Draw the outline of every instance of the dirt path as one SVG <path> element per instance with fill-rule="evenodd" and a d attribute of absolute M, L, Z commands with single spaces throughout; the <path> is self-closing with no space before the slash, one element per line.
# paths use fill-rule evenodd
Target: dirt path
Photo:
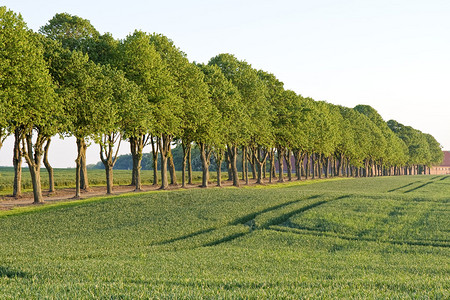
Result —
<path fill-rule="evenodd" d="M 9 210 L 15 207 L 20 207 L 33 205 L 33 192 L 25 192 L 21 197 L 15 198 L 9 195 L 0 196 L 0 210 Z M 75 188 L 64 188 L 62 189 L 58 189 L 53 194 L 43 190 L 43 195 L 45 203 L 46 204 L 64 201 L 80 200 L 73 198 L 75 194 Z M 91 187 L 89 191 L 82 191 L 81 195 L 81 199 L 84 199 L 101 196 L 110 196 L 106 194 L 106 186 L 94 186 L 96 187 Z M 117 195 L 134 192 L 134 186 L 126 185 L 115 185 L 113 188 L 113 195 Z M 148 185 L 142 185 L 142 192 L 158 190 L 160 186 Z M 172 190 L 181 189 L 181 185 L 170 185 L 167 189 Z M 195 184 L 193 185 L 187 185 L 186 189 L 201 188 L 199 184 Z M 223 187 L 232 186 L 232 182 L 228 181 L 221 182 Z M 249 185 L 256 185 L 256 180 L 249 179 Z M 209 186 L 214 187 L 216 186 L 216 182 L 211 182 Z M 243 186 L 246 184 L 244 180 L 239 183 Z"/>

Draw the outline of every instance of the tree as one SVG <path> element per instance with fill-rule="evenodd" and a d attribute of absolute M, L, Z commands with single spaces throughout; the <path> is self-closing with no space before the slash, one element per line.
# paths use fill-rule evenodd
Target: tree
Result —
<path fill-rule="evenodd" d="M 142 108 L 146 113 L 146 118 L 135 119 L 139 124 L 129 135 L 133 158 L 135 162 L 133 173 L 138 176 L 139 169 L 143 148 L 147 143 L 151 143 L 153 156 L 154 184 L 158 182 L 157 170 L 158 152 L 162 140 L 162 136 L 169 132 L 173 134 L 178 129 L 179 118 L 172 113 L 173 110 L 177 111 L 180 100 L 174 93 L 175 80 L 167 69 L 167 65 L 156 50 L 154 45 L 151 44 L 150 35 L 140 31 L 136 31 L 131 35 L 127 36 L 120 46 L 120 54 L 119 67 L 125 71 L 125 77 L 138 85 L 146 100 Z M 167 153 L 169 151 L 166 146 L 164 154 L 166 156 L 162 163 L 167 165 Z M 165 177 L 167 168 L 161 171 Z M 167 188 L 167 182 L 165 179 L 163 186 Z M 170 140 L 163 145 L 170 146 Z M 135 184 L 140 185 L 139 179 Z"/>
<path fill-rule="evenodd" d="M 231 167 L 233 176 L 233 185 L 239 186 L 238 176 L 236 163 L 237 147 L 243 146 L 243 166 L 246 166 L 246 150 L 250 143 L 262 143 L 270 133 L 270 115 L 269 106 L 266 98 L 267 94 L 266 88 L 263 82 L 259 77 L 257 72 L 246 62 L 237 60 L 232 54 L 220 54 L 210 60 L 208 64 L 213 65 L 217 65 L 222 71 L 225 77 L 232 82 L 239 92 L 241 96 L 241 100 L 239 104 L 240 109 L 246 112 L 244 116 L 235 124 L 239 126 L 239 135 L 235 136 L 235 140 L 229 140 L 227 147 L 228 157 L 231 163 Z M 246 171 L 243 167 L 243 174 L 246 178 Z"/>
<path fill-rule="evenodd" d="M 406 162 L 407 169 L 411 175 L 417 171 L 417 165 L 424 165 L 431 160 L 431 155 L 427 138 L 423 133 L 409 126 L 406 126 L 393 120 L 389 120 L 387 123 L 390 129 L 405 143 L 407 148 L 408 158 Z"/>
<path fill-rule="evenodd" d="M 75 198 L 80 197 L 81 188 L 88 189 L 87 174 L 87 170 L 85 169 L 86 151 L 89 137 L 98 131 L 99 120 L 102 120 L 103 116 L 100 108 L 100 104 L 104 96 L 104 75 L 101 67 L 90 61 L 88 56 L 78 51 L 72 51 L 63 48 L 59 42 L 47 39 L 45 44 L 47 61 L 50 67 L 50 72 L 54 80 L 58 84 L 57 93 L 64 103 L 64 128 L 60 130 L 65 134 L 75 136 L 77 146 L 76 171 L 76 187 Z M 82 184 L 84 180 L 84 187 Z"/>
<path fill-rule="evenodd" d="M 151 42 L 163 59 L 167 66 L 168 70 L 175 81 L 175 86 L 173 91 L 177 99 L 181 100 L 182 104 L 178 106 L 171 106 L 172 114 L 180 120 L 180 126 L 177 134 L 171 138 L 180 138 L 184 151 L 182 184 L 185 185 L 185 164 L 190 152 L 192 142 L 193 142 L 197 124 L 202 123 L 205 115 L 204 108 L 200 109 L 201 106 L 207 104 L 208 98 L 207 87 L 203 81 L 203 75 L 197 67 L 189 62 L 184 53 L 174 45 L 173 41 L 161 34 L 153 34 L 151 37 Z M 173 157 L 169 155 L 171 167 L 172 183 L 176 183 L 173 161 Z M 191 168 L 189 165 L 189 183 L 191 183 L 192 175 L 190 174 Z M 165 156 L 162 150 L 160 155 Z M 170 148 L 168 152 L 170 155 Z"/>
<path fill-rule="evenodd" d="M 39 203 L 43 202 L 40 178 L 40 167 L 43 151 L 43 146 L 47 138 L 55 133 L 61 110 L 60 98 L 56 97 L 46 63 L 43 56 L 43 50 L 34 33 L 28 30 L 22 18 L 4 7 L 0 7 L 1 36 L 0 41 L 3 50 L 1 60 L 1 74 L 8 74 L 1 78 L 0 101 L 11 105 L 11 114 L 7 124 L 11 132 L 20 129 L 21 150 L 29 167 L 33 186 L 34 202 Z"/>
<path fill-rule="evenodd" d="M 425 164 L 430 168 L 432 167 L 430 166 L 436 166 L 441 164 L 443 160 L 443 156 L 442 147 L 436 140 L 433 136 L 429 134 L 425 134 L 428 144 L 430 153 L 430 157 L 429 161 Z"/>
<path fill-rule="evenodd" d="M 100 35 L 98 31 L 93 27 L 89 21 L 80 17 L 71 15 L 67 13 L 58 13 L 45 25 L 40 28 L 39 32 L 53 40 L 60 41 L 63 47 L 72 50 L 78 50 L 86 53 L 88 49 L 92 39 L 98 39 Z"/>
<path fill-rule="evenodd" d="M 224 160 L 226 143 L 235 143 L 239 140 L 241 132 L 240 131 L 239 121 L 247 117 L 246 112 L 240 109 L 240 105 L 241 97 L 239 92 L 235 86 L 225 77 L 220 68 L 216 65 L 212 65 L 198 64 L 199 67 L 205 75 L 204 79 L 208 87 L 210 100 L 217 110 L 218 114 L 212 121 L 214 125 L 213 129 L 214 137 L 210 142 L 213 147 L 213 154 L 216 162 L 217 180 L 217 185 L 221 187 L 221 165 Z"/>
<path fill-rule="evenodd" d="M 84 19 L 80 17 L 71 15 L 66 13 L 58 13 L 48 23 L 40 28 L 39 32 L 51 40 L 61 43 L 62 47 L 67 49 L 80 51 L 85 54 L 90 53 L 97 63 L 108 63 L 113 61 L 111 47 L 114 43 L 112 37 L 108 34 L 101 36 L 97 30 L 93 27 L 89 20 Z M 80 168 L 80 187 L 84 190 L 89 190 L 89 186 L 86 163 L 86 150 L 88 145 L 84 139 L 77 141 L 77 147 L 81 147 Z"/>
<path fill-rule="evenodd" d="M 99 108 L 99 114 L 103 116 L 96 125 L 97 129 L 93 139 L 100 145 L 100 157 L 106 172 L 107 194 L 111 194 L 113 186 L 113 167 L 117 160 L 117 156 L 121 141 L 123 132 L 130 127 L 129 121 L 134 119 L 132 118 L 141 113 L 136 111 L 143 98 L 138 87 L 134 83 L 127 80 L 124 76 L 123 72 L 113 69 L 109 66 L 102 66 L 102 72 L 104 77 L 103 84 L 100 88 L 102 89 L 102 97 Z M 140 184 L 140 177 L 138 179 Z"/>

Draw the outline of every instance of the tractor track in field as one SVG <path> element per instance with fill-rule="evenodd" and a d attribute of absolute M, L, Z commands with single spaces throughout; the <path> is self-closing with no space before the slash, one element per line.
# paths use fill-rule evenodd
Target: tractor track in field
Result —
<path fill-rule="evenodd" d="M 270 229 L 271 226 L 277 226 L 286 222 L 293 216 L 297 214 L 302 213 L 326 203 L 350 197 L 352 195 L 345 195 L 331 199 L 318 201 L 310 204 L 303 207 L 291 210 L 284 213 L 263 225 L 259 226 L 255 224 L 255 220 L 258 216 L 288 207 L 289 205 L 293 205 L 310 200 L 319 198 L 323 195 L 314 195 L 306 198 L 291 201 L 266 208 L 254 213 L 249 214 L 232 221 L 222 226 L 215 228 L 210 228 L 198 231 L 175 238 L 160 242 L 151 244 L 150 246 L 159 246 L 168 245 L 172 243 L 185 240 L 205 234 L 211 233 L 216 230 L 223 229 L 229 226 L 236 226 L 241 225 L 248 226 L 248 231 L 244 232 L 235 233 L 222 237 L 219 239 L 202 243 L 198 246 L 181 248 L 185 249 L 191 249 L 214 246 L 226 243 L 248 234 L 256 230 Z"/>
<path fill-rule="evenodd" d="M 446 248 L 450 248 L 450 244 L 445 241 L 440 242 L 423 240 L 412 241 L 404 240 L 384 240 L 367 238 L 355 236 L 349 236 L 332 232 L 323 231 L 311 228 L 298 226 L 292 227 L 276 225 L 272 225 L 267 229 L 279 232 L 295 233 L 294 234 L 304 235 L 308 234 L 309 235 L 320 236 L 333 237 L 351 241 L 359 241 L 370 242 L 385 243 L 397 245 L 405 245 L 403 244 L 414 246 L 426 246 Z"/>
<path fill-rule="evenodd" d="M 402 192 L 405 193 L 409 193 L 415 191 L 424 187 L 430 184 L 434 183 L 438 181 L 444 180 L 450 176 L 447 176 L 440 178 L 441 176 L 435 176 L 426 182 L 420 185 Z M 413 182 L 387 191 L 390 193 L 390 192 L 394 192 L 411 186 L 418 183 L 422 183 L 424 181 L 419 181 L 421 180 Z M 441 179 L 437 180 L 435 179 L 439 178 Z"/>

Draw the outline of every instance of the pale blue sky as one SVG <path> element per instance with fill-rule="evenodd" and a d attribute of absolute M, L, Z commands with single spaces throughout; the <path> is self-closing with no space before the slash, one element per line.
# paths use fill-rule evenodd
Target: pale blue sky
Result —
<path fill-rule="evenodd" d="M 351 107 L 360 104 L 367 104 L 376 108 L 385 120 L 393 119 L 433 135 L 446 149 L 450 150 L 450 97 L 448 91 L 450 83 L 450 1 L 446 0 L 379 0 L 367 1 L 361 0 L 269 1 L 223 0 L 169 1 L 146 1 L 26 0 L 0 0 L 0 5 L 21 13 L 30 28 L 36 31 L 57 13 L 65 12 L 88 19 L 101 32 L 110 32 L 116 38 L 123 38 L 136 29 L 161 33 L 169 37 L 186 53 L 191 61 L 206 62 L 215 55 L 226 52 L 245 60 L 258 69 L 263 69 L 274 74 L 285 83 L 285 87 L 305 96 Z M 77 148 L 72 140 L 56 142 L 52 150 L 51 161 L 57 167 L 73 166 Z M 11 153 L 12 141 L 10 139 L 0 151 L 0 165 L 12 165 Z M 88 163 L 99 161 L 97 145 L 92 145 L 88 153 Z M 125 144 L 120 153 L 129 153 L 129 148 Z"/>

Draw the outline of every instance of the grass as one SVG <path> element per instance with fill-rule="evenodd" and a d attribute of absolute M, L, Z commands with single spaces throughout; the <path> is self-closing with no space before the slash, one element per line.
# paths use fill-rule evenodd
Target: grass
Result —
<path fill-rule="evenodd" d="M 75 169 L 68 168 L 66 169 L 59 169 L 57 167 L 54 171 L 55 188 L 75 188 Z M 11 194 L 13 189 L 14 169 L 11 167 L 0 167 L 0 195 Z M 88 169 L 88 174 L 89 184 L 92 186 L 106 186 L 106 176 L 104 170 L 94 169 Z M 131 170 L 114 170 L 113 179 L 115 185 L 127 185 L 131 183 Z M 22 173 L 22 187 L 23 191 L 32 191 L 32 184 L 30 175 L 27 168 L 23 168 Z M 153 184 L 153 170 L 141 170 L 141 178 L 142 184 Z M 48 189 L 48 175 L 46 169 L 42 167 L 41 172 L 41 180 L 43 189 Z M 193 172 L 193 182 L 198 185 L 201 181 L 202 172 Z M 217 177 L 215 172 L 210 172 L 210 180 L 215 181 Z M 176 172 L 178 183 L 181 184 L 181 171 Z M 226 174 L 222 174 L 224 179 Z"/>
<path fill-rule="evenodd" d="M 80 298 L 134 299 L 139 298 L 328 298 L 423 298 L 448 299 L 450 286 L 450 259 L 448 190 L 450 178 L 442 176 L 410 176 L 401 177 L 319 181 L 311 184 L 295 183 L 267 188 L 218 188 L 156 192 L 100 198 L 0 212 L 0 298 L 10 299 L 33 298 L 67 299 Z"/>

